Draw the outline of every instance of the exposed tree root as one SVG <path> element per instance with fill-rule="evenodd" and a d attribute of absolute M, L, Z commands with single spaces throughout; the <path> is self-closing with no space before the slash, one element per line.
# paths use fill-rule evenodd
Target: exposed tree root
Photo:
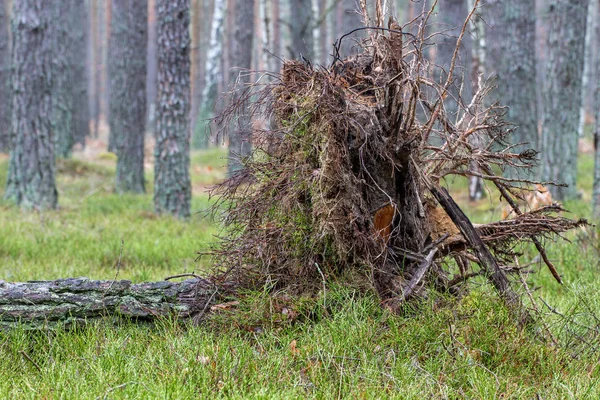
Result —
<path fill-rule="evenodd" d="M 385 305 L 396 311 L 409 299 L 425 295 L 428 289 L 448 290 L 476 275 L 485 275 L 511 309 L 517 310 L 521 320 L 529 320 L 518 296 L 507 273 L 507 265 L 513 262 L 518 244 L 533 241 L 556 279 L 561 281 L 538 238 L 554 235 L 588 224 L 585 220 L 574 221 L 553 214 L 562 210 L 558 204 L 522 214 L 514 200 L 535 181 L 504 178 L 503 168 L 528 169 L 537 163 L 535 150 L 514 153 L 510 138 L 513 127 L 503 119 L 504 108 L 484 102 L 490 88 L 483 81 L 471 99 L 455 98 L 459 109 L 450 115 L 444 106 L 453 86 L 457 51 L 442 83 L 435 80 L 437 66 L 430 64 L 423 55 L 424 48 L 438 35 L 424 36 L 431 10 L 411 25 L 401 27 L 391 18 L 386 28 L 380 11 L 371 19 L 364 8 L 368 34 L 358 55 L 342 60 L 337 42 L 334 52 L 337 57 L 329 68 L 315 67 L 307 62 L 287 61 L 273 83 L 244 88 L 246 96 L 223 113 L 218 122 L 225 127 L 240 114 L 252 114 L 256 120 L 270 121 L 269 129 L 257 125 L 249 138 L 254 147 L 254 156 L 241 160 L 245 168 L 212 192 L 219 197 L 214 211 L 223 216 L 223 242 L 211 253 L 226 277 L 245 287 L 268 285 L 293 291 L 319 290 L 322 280 L 336 276 L 349 269 L 367 275 Z M 504 199 L 515 209 L 516 219 L 474 226 L 439 182 L 450 176 L 476 176 L 496 186 Z M 250 95 L 256 100 L 250 108 L 245 106 Z M 467 20 L 458 39 L 459 46 L 465 32 Z"/>

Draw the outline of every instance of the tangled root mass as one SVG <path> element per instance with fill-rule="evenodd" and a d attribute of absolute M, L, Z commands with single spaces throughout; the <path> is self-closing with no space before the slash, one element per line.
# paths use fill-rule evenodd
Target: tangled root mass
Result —
<path fill-rule="evenodd" d="M 426 294 L 427 288 L 446 290 L 480 272 L 490 276 L 504 271 L 515 255 L 515 244 L 572 229 L 587 223 L 583 220 L 573 221 L 556 215 L 559 205 L 519 214 L 515 219 L 475 227 L 455 215 L 440 196 L 442 179 L 449 176 L 475 176 L 498 188 L 502 197 L 513 205 L 533 181 L 503 178 L 503 168 L 527 169 L 535 165 L 536 153 L 531 150 L 513 154 L 509 139 L 513 128 L 503 120 L 503 107 L 484 105 L 489 89 L 484 84 L 469 102 L 449 97 L 453 71 L 448 71 L 444 82 L 431 76 L 435 68 L 423 57 L 425 17 L 413 36 L 398 29 L 373 29 L 361 45 L 361 53 L 345 60 L 337 58 L 331 67 L 315 67 L 306 62 L 285 61 L 281 73 L 269 83 L 245 89 L 244 95 L 219 117 L 220 126 L 231 126 L 236 115 L 249 112 L 255 121 L 250 138 L 254 154 L 242 160 L 243 168 L 212 191 L 219 198 L 214 208 L 222 215 L 225 232 L 213 254 L 224 275 L 252 288 L 264 284 L 301 291 L 319 289 L 322 280 L 352 272 L 368 278 L 385 304 L 394 309 L 406 300 Z M 445 109 L 449 99 L 460 106 L 450 115 Z M 472 233 L 481 239 L 484 248 L 473 238 Z"/>

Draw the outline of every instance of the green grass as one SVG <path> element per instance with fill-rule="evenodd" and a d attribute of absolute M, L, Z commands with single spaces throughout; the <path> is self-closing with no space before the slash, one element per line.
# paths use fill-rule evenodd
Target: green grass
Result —
<path fill-rule="evenodd" d="M 163 278 L 171 273 L 190 272 L 203 269 L 204 264 L 194 262 L 198 251 L 206 250 L 216 231 L 204 212 L 209 207 L 208 196 L 205 192 L 195 195 L 192 202 L 192 218 L 187 223 L 167 216 L 158 217 L 154 214 L 151 194 L 143 196 L 128 195 L 118 196 L 113 193 L 114 166 L 101 166 L 73 160 L 59 163 L 57 182 L 60 206 L 59 210 L 41 213 L 21 211 L 7 202 L 0 203 L 0 275 L 3 279 L 12 281 L 46 279 L 73 276 L 85 276 L 96 279 L 106 279 L 113 276 L 123 240 L 123 247 L 120 277 L 137 281 Z M 0 163 L 0 197 L 3 196 L 7 166 L 6 161 Z M 201 181 L 209 185 L 217 180 L 195 175 L 192 182 Z M 201 156 L 194 167 L 203 168 Z M 148 190 L 152 190 L 152 175 Z"/>
<path fill-rule="evenodd" d="M 534 292 L 566 316 L 555 315 L 542 306 L 543 319 L 559 343 L 558 347 L 541 341 L 535 329 L 521 331 L 486 283 L 480 279 L 472 292 L 461 299 L 432 298 L 400 317 L 385 312 L 374 295 L 333 283 L 315 298 L 290 299 L 283 292 L 271 297 L 263 293 L 244 293 L 236 310 L 221 311 L 199 328 L 168 319 L 152 325 L 104 321 L 69 331 L 31 332 L 20 329 L 0 334 L 0 398 L 264 398 L 537 398 L 600 398 L 600 364 L 595 350 L 600 344 L 593 331 L 585 328 L 599 326 L 594 316 L 600 305 L 597 240 L 581 233 L 569 235 L 572 242 L 549 243 L 549 253 L 566 281 L 560 287 L 543 267 L 533 279 Z M 60 163 L 58 181 L 61 209 L 43 213 L 24 212 L 6 202 L 0 203 L 0 279 L 12 281 L 78 276 L 112 280 L 123 239 L 123 259 L 118 277 L 135 281 L 158 280 L 172 274 L 206 270 L 205 261 L 194 262 L 196 252 L 207 248 L 218 229 L 200 212 L 210 205 L 204 189 L 224 177 L 223 149 L 193 153 L 192 178 L 195 188 L 192 220 L 185 222 L 152 214 L 152 195 L 118 197 L 113 192 L 114 161 L 88 162 L 77 160 Z M 578 216 L 588 216 L 592 164 L 590 155 L 581 159 L 580 172 L 583 200 L 566 204 Z M 466 209 L 478 221 L 490 220 L 501 212 L 488 199 Z M 5 184 L 7 161 L 0 158 L 0 197 Z M 536 253 L 527 247 L 522 261 L 531 260 Z M 148 170 L 149 192 L 153 175 Z M 455 181 L 454 190 L 462 184 Z"/>

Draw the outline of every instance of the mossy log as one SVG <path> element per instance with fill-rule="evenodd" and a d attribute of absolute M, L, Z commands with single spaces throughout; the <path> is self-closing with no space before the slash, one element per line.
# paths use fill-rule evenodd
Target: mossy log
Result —
<path fill-rule="evenodd" d="M 28 328 L 42 328 L 60 323 L 70 325 L 105 317 L 123 316 L 138 320 L 151 320 L 161 317 L 175 317 L 200 319 L 218 297 L 218 289 L 212 282 L 199 278 L 189 279 L 178 282 L 165 281 L 134 284 L 127 280 L 105 280 L 97 281 L 86 278 L 69 278 L 50 281 L 35 281 L 15 283 L 0 281 L 0 329 L 9 329 L 21 324 Z"/>

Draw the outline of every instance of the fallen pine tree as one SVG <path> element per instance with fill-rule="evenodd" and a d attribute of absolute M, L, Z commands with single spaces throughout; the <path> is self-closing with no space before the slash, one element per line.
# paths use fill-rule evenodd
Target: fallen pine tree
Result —
<path fill-rule="evenodd" d="M 149 320 L 168 317 L 193 318 L 198 322 L 221 296 L 218 289 L 212 282 L 198 277 L 178 282 L 165 281 L 134 284 L 126 280 L 108 280 L 96 281 L 85 278 L 72 278 L 49 281 L 35 281 L 20 283 L 11 283 L 0 281 L 0 329 L 8 329 L 20 325 L 30 328 L 42 328 L 52 326 L 57 323 L 68 325 L 82 323 L 100 318 L 118 316 L 140 320 Z"/>
<path fill-rule="evenodd" d="M 218 119 L 218 125 L 235 130 L 238 115 L 248 114 L 268 128 L 256 123 L 246 139 L 253 143 L 253 155 L 239 161 L 243 168 L 212 191 L 217 197 L 213 211 L 221 220 L 223 231 L 220 242 L 210 251 L 215 267 L 210 280 L 199 278 L 178 283 L 160 282 L 133 285 L 126 281 L 98 281 L 71 279 L 48 282 L 8 283 L 0 284 L 0 325 L 5 327 L 21 321 L 39 325 L 51 321 L 76 321 L 115 314 L 145 319 L 168 315 L 201 319 L 224 291 L 235 294 L 235 289 L 257 289 L 267 287 L 292 293 L 317 293 L 327 281 L 350 275 L 359 277 L 376 291 L 384 307 L 399 313 L 406 302 L 428 296 L 431 291 L 455 293 L 466 287 L 473 276 L 485 276 L 520 322 L 532 321 L 515 287 L 523 280 L 511 278 L 511 273 L 522 273 L 516 262 L 523 243 L 532 243 L 556 280 L 561 281 L 559 273 L 547 256 L 541 241 L 588 224 L 585 220 L 572 220 L 558 215 L 563 209 L 557 204 L 534 210 L 520 209 L 518 203 L 536 184 L 547 185 L 554 183 L 504 177 L 504 169 L 525 170 L 536 166 L 537 154 L 532 150 L 515 153 L 509 137 L 515 128 L 504 120 L 504 108 L 485 101 L 490 88 L 483 83 L 471 99 L 454 98 L 458 110 L 451 113 L 444 107 L 450 94 L 458 49 L 443 81 L 434 79 L 436 67 L 423 56 L 428 39 L 424 31 L 432 10 L 409 26 L 400 27 L 391 18 L 386 29 L 380 6 L 371 20 L 365 7 L 363 12 L 369 34 L 360 45 L 363 51 L 345 60 L 339 53 L 341 39 L 335 44 L 333 64 L 326 68 L 299 61 L 285 61 L 281 73 L 270 83 L 241 88 L 245 92 Z M 479 225 L 473 224 L 443 185 L 445 179 L 476 176 L 496 189 L 497 195 L 513 209 L 516 218 Z M 467 20 L 458 39 L 457 50 L 466 30 Z"/>

